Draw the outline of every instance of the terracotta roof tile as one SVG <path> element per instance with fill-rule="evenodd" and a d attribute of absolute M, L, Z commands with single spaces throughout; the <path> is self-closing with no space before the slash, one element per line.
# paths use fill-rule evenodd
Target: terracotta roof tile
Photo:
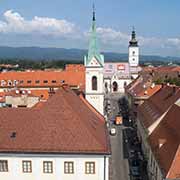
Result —
<path fill-rule="evenodd" d="M 85 72 L 83 69 L 81 70 L 74 71 L 76 70 L 69 71 L 71 70 L 65 71 L 60 71 L 62 72 L 56 71 L 40 71 L 20 72 L 6 72 L 0 73 L 0 85 L 1 87 L 5 87 L 9 86 L 9 87 L 13 86 L 20 87 L 58 87 L 62 85 L 65 81 L 65 83 L 70 85 L 71 86 L 78 86 L 83 89 L 84 89 L 85 83 Z"/>
<path fill-rule="evenodd" d="M 16 109 L 10 108 L 0 109 L 0 138 L 0 152 L 24 152 L 22 153 L 31 152 L 36 152 L 48 153 L 52 152 L 57 153 L 98 153 L 103 154 L 110 153 L 110 149 L 108 139 L 108 133 L 105 125 L 105 121 L 103 121 L 94 113 L 84 103 L 77 95 L 68 88 L 64 87 L 57 91 L 55 95 L 51 96 L 48 100 L 42 107 L 29 109 L 22 109 L 20 108 Z M 16 132 L 16 138 L 10 138 L 12 132 Z"/>
<path fill-rule="evenodd" d="M 180 108 L 178 105 L 174 104 L 160 123 L 157 127 L 149 137 L 149 142 L 156 159 L 159 163 L 160 166 L 164 172 L 166 177 L 168 174 L 168 178 L 175 178 L 179 177 L 180 171 L 180 147 L 179 149 L 180 143 L 180 130 L 179 132 L 180 127 L 180 123 L 179 119 L 180 115 Z M 161 139 L 165 140 L 162 142 L 164 142 L 160 148 L 159 144 L 159 140 Z"/>
<path fill-rule="evenodd" d="M 138 115 L 139 119 L 146 128 L 147 128 L 150 126 L 163 114 L 180 98 L 180 87 L 176 87 L 166 86 L 162 88 L 152 96 L 148 99 L 141 105 L 138 108 Z"/>

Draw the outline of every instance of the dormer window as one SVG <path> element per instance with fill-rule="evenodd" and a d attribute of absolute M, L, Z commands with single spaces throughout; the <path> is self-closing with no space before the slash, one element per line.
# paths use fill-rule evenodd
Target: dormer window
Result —
<path fill-rule="evenodd" d="M 36 80 L 35 83 L 38 84 L 40 83 L 40 80 Z"/>
<path fill-rule="evenodd" d="M 52 83 L 56 83 L 56 80 L 52 80 Z"/>
<path fill-rule="evenodd" d="M 42 82 L 47 84 L 48 82 L 48 80 L 45 80 Z"/>

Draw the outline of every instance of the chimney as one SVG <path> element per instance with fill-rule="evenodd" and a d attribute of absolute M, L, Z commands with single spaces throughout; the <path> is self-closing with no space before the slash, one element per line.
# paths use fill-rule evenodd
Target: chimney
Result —
<path fill-rule="evenodd" d="M 151 88 L 152 90 L 155 86 L 155 83 L 152 83 Z"/>
<path fill-rule="evenodd" d="M 173 86 L 173 94 L 177 93 L 176 92 L 176 86 Z"/>
<path fill-rule="evenodd" d="M 161 138 L 161 139 L 158 140 L 159 145 L 158 143 L 159 146 L 159 150 L 166 142 L 166 139 Z"/>
<path fill-rule="evenodd" d="M 149 93 L 146 91 L 145 90 L 144 95 L 147 95 Z"/>

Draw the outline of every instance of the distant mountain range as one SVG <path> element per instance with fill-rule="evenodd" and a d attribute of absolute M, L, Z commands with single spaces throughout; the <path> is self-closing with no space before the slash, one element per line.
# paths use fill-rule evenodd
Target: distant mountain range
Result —
<path fill-rule="evenodd" d="M 86 55 L 88 50 L 76 49 L 54 48 L 50 48 L 30 47 L 16 47 L 18 48 L 12 47 L 2 47 L 1 45 L 0 50 L 0 59 L 20 59 L 39 60 L 61 60 L 82 61 L 85 54 Z M 178 57 L 168 57 L 145 55 L 141 55 L 140 57 L 140 61 L 143 62 L 163 61 L 166 62 L 176 61 L 179 62 L 180 58 Z M 127 61 L 128 58 L 128 54 L 124 53 L 123 53 L 104 52 L 105 60 L 106 61 Z"/>

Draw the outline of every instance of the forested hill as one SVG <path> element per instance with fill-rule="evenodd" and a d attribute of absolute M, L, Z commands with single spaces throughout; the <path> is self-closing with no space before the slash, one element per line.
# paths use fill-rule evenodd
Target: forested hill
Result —
<path fill-rule="evenodd" d="M 16 48 L 12 47 L 0 47 L 0 59 L 19 59 L 38 60 L 67 60 L 82 61 L 85 54 L 86 55 L 87 54 L 87 50 L 75 49 L 55 48 L 50 48 L 30 47 L 20 47 Z M 147 61 L 145 62 L 152 61 L 163 61 L 167 62 L 174 61 L 180 61 L 180 58 L 176 57 L 166 57 L 146 55 L 147 56 L 142 55 L 141 57 L 140 55 L 140 61 Z M 128 57 L 128 54 L 122 53 L 121 53 L 104 52 L 105 60 L 106 61 L 127 61 Z"/>

